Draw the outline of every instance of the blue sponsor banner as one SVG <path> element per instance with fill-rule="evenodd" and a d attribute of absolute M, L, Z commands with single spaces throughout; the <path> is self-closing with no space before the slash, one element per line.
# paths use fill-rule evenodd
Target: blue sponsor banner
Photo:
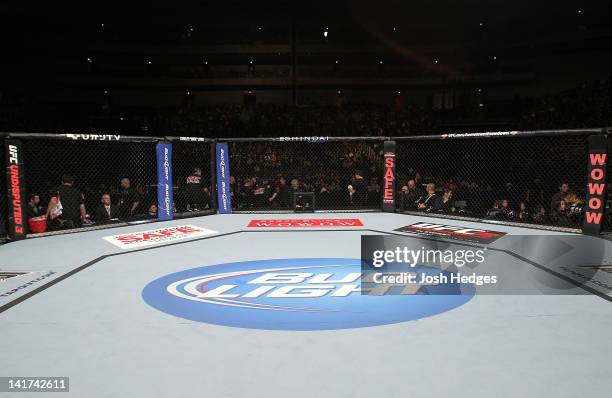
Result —
<path fill-rule="evenodd" d="M 229 167 L 229 155 L 227 143 L 217 143 L 216 148 L 217 192 L 218 213 L 223 214 L 229 214 L 232 212 L 231 199 Z"/>
<path fill-rule="evenodd" d="M 159 220 L 172 220 L 174 214 L 172 182 L 172 144 L 168 143 L 160 143 L 156 145 L 157 159 L 157 166 L 158 216 Z"/>

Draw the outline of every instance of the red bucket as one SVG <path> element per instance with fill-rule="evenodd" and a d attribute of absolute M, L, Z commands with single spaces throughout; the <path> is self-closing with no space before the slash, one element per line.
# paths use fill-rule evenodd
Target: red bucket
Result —
<path fill-rule="evenodd" d="M 34 233 L 42 233 L 46 231 L 46 217 L 44 216 L 41 216 L 37 217 L 33 217 L 28 220 L 28 224 L 31 232 Z"/>

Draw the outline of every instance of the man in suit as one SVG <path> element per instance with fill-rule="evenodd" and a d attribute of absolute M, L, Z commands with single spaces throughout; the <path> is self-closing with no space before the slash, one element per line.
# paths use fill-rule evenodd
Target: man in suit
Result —
<path fill-rule="evenodd" d="M 111 204 L 111 199 L 109 194 L 103 194 L 101 198 L 101 203 L 96 209 L 95 215 L 95 219 L 98 224 L 103 224 L 119 218 L 120 215 L 118 206 Z"/>

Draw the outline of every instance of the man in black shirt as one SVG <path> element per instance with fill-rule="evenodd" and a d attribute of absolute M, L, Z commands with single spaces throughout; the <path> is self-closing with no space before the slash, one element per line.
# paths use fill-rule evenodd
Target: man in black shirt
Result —
<path fill-rule="evenodd" d="M 418 189 L 414 180 L 409 180 L 406 186 L 402 188 L 400 202 L 402 210 L 417 210 L 417 202 L 419 202 L 423 194 Z"/>
<path fill-rule="evenodd" d="M 124 178 L 121 180 L 121 184 L 119 192 L 119 200 L 118 204 L 120 216 L 123 218 L 128 218 L 134 215 L 135 212 L 139 205 L 139 201 L 140 199 L 138 194 L 131 186 L 130 180 L 128 178 Z"/>
<path fill-rule="evenodd" d="M 32 194 L 28 196 L 28 202 L 26 210 L 27 212 L 27 219 L 44 215 L 44 211 L 41 205 L 40 204 L 40 200 L 39 195 L 35 194 Z"/>
<path fill-rule="evenodd" d="M 290 198 L 291 196 L 290 191 L 286 183 L 286 179 L 282 176 L 279 181 L 279 185 L 276 187 L 275 191 L 269 199 L 270 203 L 273 208 L 279 208 L 283 209 L 285 208 L 289 208 L 290 204 Z"/>
<path fill-rule="evenodd" d="M 205 192 L 205 188 L 202 177 L 202 172 L 200 168 L 196 167 L 191 175 L 186 178 L 185 193 L 187 201 L 188 211 L 199 211 L 207 207 L 208 207 L 209 198 L 207 196 L 207 192 Z"/>
<path fill-rule="evenodd" d="M 434 206 L 434 211 L 441 213 L 455 213 L 455 207 L 453 197 L 453 191 L 449 189 L 445 189 L 444 193 L 442 197 L 437 197 Z"/>
<path fill-rule="evenodd" d="M 83 196 L 80 191 L 73 186 L 74 180 L 72 176 L 68 175 L 64 175 L 62 178 L 62 184 L 53 189 L 50 197 L 57 199 L 61 205 L 61 214 L 59 215 L 59 219 L 63 226 L 67 228 L 72 228 L 80 226 L 82 222 L 86 221 L 87 216 L 83 198 Z"/>

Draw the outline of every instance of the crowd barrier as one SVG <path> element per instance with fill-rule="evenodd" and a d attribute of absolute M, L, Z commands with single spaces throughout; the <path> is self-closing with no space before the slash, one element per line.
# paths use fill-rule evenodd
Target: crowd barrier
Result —
<path fill-rule="evenodd" d="M 0 137 L 4 142 L 2 180 L 7 183 L 0 191 L 0 236 L 15 240 L 44 231 L 62 233 L 75 227 L 92 228 L 229 212 L 287 212 L 295 210 L 294 193 L 307 193 L 313 196 L 313 211 L 380 211 L 462 218 L 562 229 L 580 229 L 593 235 L 610 228 L 610 212 L 606 205 L 608 194 L 606 169 L 609 131 L 604 128 L 560 131 L 506 132 L 399 137 L 310 137 L 242 138 L 216 140 L 193 137 L 145 137 L 102 134 L 53 134 L 3 133 Z M 63 215 L 71 214 L 71 223 L 59 223 L 53 218 L 58 212 L 57 198 L 62 182 L 72 184 L 81 196 L 84 217 L 71 211 L 69 193 L 65 193 Z M 433 192 L 438 197 L 435 202 L 428 199 Z M 110 202 L 110 206 L 103 206 L 103 199 Z M 40 203 L 33 207 L 34 198 Z"/>

